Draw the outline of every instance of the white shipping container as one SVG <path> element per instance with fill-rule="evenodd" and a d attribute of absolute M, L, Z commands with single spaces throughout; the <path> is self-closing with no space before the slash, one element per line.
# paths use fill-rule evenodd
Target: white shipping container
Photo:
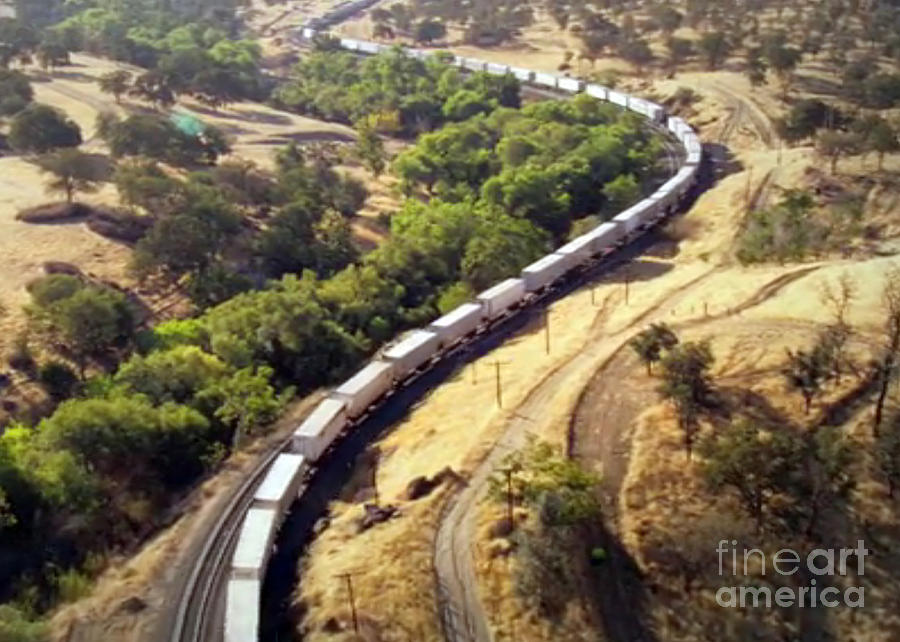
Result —
<path fill-rule="evenodd" d="M 440 347 L 440 339 L 436 333 L 425 330 L 416 330 L 410 334 L 399 343 L 393 346 L 383 353 L 383 358 L 394 364 L 394 378 L 398 380 L 404 377 L 422 365 L 437 353 Z"/>
<path fill-rule="evenodd" d="M 573 268 L 589 260 L 593 253 L 593 240 L 589 233 L 580 236 L 556 250 L 556 253 L 567 258 L 567 269 Z"/>
<path fill-rule="evenodd" d="M 648 108 L 647 116 L 657 123 L 663 123 L 665 118 L 665 108 L 658 104 L 646 100 Z"/>
<path fill-rule="evenodd" d="M 228 582 L 226 604 L 224 642 L 252 642 L 259 639 L 259 618 L 261 594 L 261 584 L 260 580 L 233 579 Z"/>
<path fill-rule="evenodd" d="M 340 46 L 345 49 L 355 51 L 359 48 L 359 42 L 354 39 L 342 38 L 340 41 Z"/>
<path fill-rule="evenodd" d="M 510 278 L 477 295 L 477 300 L 481 302 L 484 307 L 486 317 L 490 319 L 494 319 L 498 317 L 511 307 L 522 300 L 525 295 L 525 283 L 522 279 Z"/>
<path fill-rule="evenodd" d="M 628 104 L 628 109 L 644 116 L 649 116 L 649 106 L 646 101 L 640 98 L 631 96 L 629 99 Z"/>
<path fill-rule="evenodd" d="M 293 435 L 293 450 L 307 458 L 311 462 L 315 462 L 328 448 L 334 440 L 346 426 L 347 420 L 349 401 L 343 398 L 326 398 L 320 402 L 316 408 L 305 420 Z"/>
<path fill-rule="evenodd" d="M 390 390 L 393 382 L 393 364 L 384 361 L 376 360 L 371 362 L 335 390 L 331 395 L 347 402 L 347 415 L 352 418 L 358 417 L 374 402 Z"/>
<path fill-rule="evenodd" d="M 371 54 L 377 54 L 381 50 L 382 46 L 378 43 L 371 42 L 365 41 L 360 41 L 358 46 L 359 51 Z"/>
<path fill-rule="evenodd" d="M 583 82 L 578 79 L 564 77 L 560 77 L 558 81 L 558 87 L 563 90 L 575 93 L 582 91 L 583 87 Z"/>
<path fill-rule="evenodd" d="M 534 84 L 542 85 L 555 88 L 558 82 L 558 77 L 554 75 L 542 72 L 535 72 L 534 77 Z"/>
<path fill-rule="evenodd" d="M 304 28 L 302 31 L 302 37 L 305 39 L 310 40 L 314 37 L 315 33 L 315 30 L 311 28 Z"/>
<path fill-rule="evenodd" d="M 621 93 L 614 90 L 609 90 L 608 95 L 608 101 L 614 104 L 626 107 L 628 106 L 629 97 L 625 94 Z"/>
<path fill-rule="evenodd" d="M 654 202 L 650 199 L 645 199 L 636 205 L 626 210 L 612 219 L 623 226 L 626 234 L 630 234 L 649 221 L 653 219 Z"/>
<path fill-rule="evenodd" d="M 587 234 L 592 238 L 592 250 L 594 254 L 601 254 L 606 250 L 614 247 L 622 238 L 625 234 L 624 228 L 620 225 L 614 222 L 605 222 Z"/>
<path fill-rule="evenodd" d="M 262 508 L 272 508 L 278 510 L 280 515 L 296 499 L 305 469 L 305 458 L 301 455 L 283 453 L 276 458 L 254 495 L 253 505 Z"/>
<path fill-rule="evenodd" d="M 486 66 L 486 71 L 492 74 L 499 75 L 504 75 L 511 69 L 506 65 L 496 63 L 488 62 Z"/>
<path fill-rule="evenodd" d="M 275 527 L 278 511 L 272 509 L 250 508 L 246 514 L 232 560 L 232 578 L 239 579 L 262 580 L 265 572 L 275 535 Z"/>
<path fill-rule="evenodd" d="M 428 330 L 438 334 L 442 346 L 446 347 L 477 328 L 483 317 L 483 307 L 475 303 L 466 303 L 438 319 L 429 326 Z"/>
<path fill-rule="evenodd" d="M 534 72 L 530 70 L 522 68 L 516 67 L 510 67 L 510 72 L 519 80 L 523 82 L 531 82 L 533 78 Z"/>
<path fill-rule="evenodd" d="M 698 150 L 687 153 L 686 166 L 696 166 L 701 162 L 702 156 L 701 152 Z"/>
<path fill-rule="evenodd" d="M 604 101 L 608 100 L 608 89 L 604 86 L 596 84 L 587 84 L 585 90 L 587 94 L 596 98 Z"/>
<path fill-rule="evenodd" d="M 523 269 L 521 276 L 525 283 L 525 288 L 527 292 L 534 292 L 548 285 L 564 274 L 567 270 L 569 265 L 569 261 L 568 257 L 557 254 L 549 254 Z"/>
<path fill-rule="evenodd" d="M 467 58 L 463 58 L 463 67 L 472 71 L 484 71 L 486 63 L 483 61 L 477 59 Z"/>

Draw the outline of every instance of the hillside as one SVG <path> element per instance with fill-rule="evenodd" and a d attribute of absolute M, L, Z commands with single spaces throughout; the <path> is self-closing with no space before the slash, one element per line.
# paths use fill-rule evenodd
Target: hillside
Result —
<path fill-rule="evenodd" d="M 786 389 L 780 370 L 787 349 L 806 348 L 829 318 L 822 302 L 822 287 L 846 274 L 857 286 L 848 317 L 856 329 L 850 353 L 862 365 L 877 352 L 884 275 L 893 263 L 900 211 L 896 182 L 900 156 L 889 153 L 877 173 L 873 158 L 849 154 L 832 177 L 813 141 L 781 142 L 778 121 L 801 99 L 822 99 L 851 110 L 847 97 L 833 90 L 839 75 L 824 53 L 805 57 L 792 76 L 791 100 L 785 104 L 778 79 L 756 87 L 744 73 L 740 55 L 714 72 L 697 60 L 680 65 L 673 77 L 652 65 L 650 73 L 638 73 L 626 60 L 602 55 L 594 63 L 574 62 L 573 74 L 619 70 L 618 85 L 677 105 L 684 87 L 694 91 L 688 104 L 675 107 L 700 131 L 720 178 L 685 215 L 671 222 L 647 255 L 603 277 L 592 293 L 585 288 L 551 307 L 552 355 L 544 355 L 544 328 L 540 320 L 433 394 L 373 450 L 380 453 L 377 471 L 361 462 L 358 481 L 332 509 L 330 525 L 315 541 L 301 567 L 297 603 L 304 616 L 299 627 L 310 640 L 338 639 L 333 630 L 349 626 L 344 593 L 332 570 L 357 572 L 354 586 L 367 640 L 441 639 L 435 621 L 439 599 L 429 567 L 447 557 L 465 579 L 471 555 L 481 603 L 496 640 L 634 639 L 641 632 L 626 627 L 637 622 L 662 640 L 733 639 L 754 616 L 727 618 L 711 602 L 717 583 L 704 579 L 684 598 L 676 548 L 691 518 L 721 510 L 702 485 L 699 465 L 686 465 L 670 405 L 657 400 L 658 379 L 647 377 L 627 342 L 651 323 L 667 323 L 686 341 L 712 338 L 713 379 L 738 395 L 766 400 L 786 423 L 803 424 L 802 399 Z M 503 454 L 524 446 L 526 433 L 570 448 L 580 463 L 602 476 L 600 498 L 608 544 L 644 581 L 601 570 L 600 586 L 588 584 L 595 575 L 572 560 L 576 591 L 564 612 L 549 620 L 515 584 L 523 563 L 516 540 L 505 535 L 505 504 L 488 498 L 485 479 L 498 468 Z M 818 194 L 814 209 L 829 217 L 828 208 L 843 198 L 859 203 L 861 220 L 798 260 L 744 267 L 738 258 L 752 214 L 779 207 L 789 189 Z M 503 46 L 481 47 L 460 43 L 461 34 L 452 28 L 440 45 L 460 54 L 554 72 L 579 42 L 538 10 L 536 20 Z M 895 511 L 880 505 L 884 490 L 867 463 L 852 497 L 855 523 L 881 542 L 885 555 L 897 544 L 888 527 Z M 828 626 L 835 639 L 848 640 L 863 629 L 868 640 L 892 639 L 894 623 L 874 615 L 856 621 L 844 610 Z M 373 473 L 383 501 L 399 506 L 400 517 L 358 535 L 356 527 Z M 447 465 L 464 479 L 460 486 L 445 480 L 430 495 L 411 501 L 407 488 L 416 478 L 436 476 Z M 838 426 L 850 438 L 872 447 L 864 426 L 871 420 L 868 396 Z M 893 559 L 885 559 L 874 584 L 877 614 L 892 610 L 897 588 L 888 579 Z M 860 381 L 848 379 L 824 393 L 815 412 L 824 412 Z M 773 635 L 797 634 L 795 615 L 762 619 Z M 337 29 L 350 37 L 372 38 L 372 14 Z M 492 376 L 496 361 L 503 363 L 504 409 L 496 409 Z M 697 553 L 711 570 L 715 563 L 714 541 Z M 854 543 L 856 530 L 841 524 L 840 546 Z M 641 615 L 620 610 L 642 598 L 647 602 Z M 374 558 L 390 560 L 389 569 L 374 570 L 366 561 Z M 526 510 L 516 508 L 523 528 L 536 518 Z M 781 25 L 774 13 L 760 17 L 769 28 Z M 698 32 L 683 27 L 675 35 L 695 39 Z M 866 46 L 846 51 L 849 59 L 866 54 Z M 560 591 L 558 576 L 548 575 L 544 582 Z M 625 274 L 631 284 L 627 306 L 623 298 Z M 456 518 L 460 493 L 468 504 Z M 625 628 L 609 630 L 609 617 Z M 655 40 L 652 47 L 661 56 L 662 42 Z M 625 582 L 611 591 L 609 582 Z"/>

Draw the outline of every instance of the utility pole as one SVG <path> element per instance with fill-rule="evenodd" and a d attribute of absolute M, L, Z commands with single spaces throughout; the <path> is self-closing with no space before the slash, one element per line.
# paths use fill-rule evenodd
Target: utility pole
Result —
<path fill-rule="evenodd" d="M 624 284 L 625 286 L 625 304 L 628 305 L 629 303 L 629 291 L 630 279 L 630 275 L 626 271 Z"/>
<path fill-rule="evenodd" d="M 545 344 L 545 354 L 550 355 L 550 312 L 547 308 L 544 312 Z"/>
<path fill-rule="evenodd" d="M 509 362 L 500 362 L 499 360 L 494 362 L 495 370 L 495 376 L 496 398 L 497 406 L 502 409 L 502 385 L 500 369 L 502 365 L 508 365 Z"/>
<path fill-rule="evenodd" d="M 591 303 L 592 307 L 596 307 L 596 287 L 592 286 L 591 289 Z"/>
<path fill-rule="evenodd" d="M 352 576 L 355 574 L 347 572 L 339 574 L 336 576 L 344 579 L 347 587 L 354 631 L 355 633 L 359 634 L 359 624 L 355 604 L 352 582 Z"/>

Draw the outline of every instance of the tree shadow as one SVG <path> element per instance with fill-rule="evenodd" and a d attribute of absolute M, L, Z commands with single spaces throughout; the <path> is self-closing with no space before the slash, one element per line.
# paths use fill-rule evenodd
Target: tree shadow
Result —
<path fill-rule="evenodd" d="M 249 122 L 284 126 L 289 125 L 293 122 L 291 118 L 283 114 L 267 112 L 253 109 L 231 109 L 226 116 Z"/>
<path fill-rule="evenodd" d="M 603 548 L 606 553 L 606 561 L 595 567 L 591 578 L 595 589 L 591 597 L 599 613 L 606 638 L 612 642 L 655 642 L 656 638 L 653 632 L 647 624 L 646 607 L 647 598 L 643 575 L 634 559 L 617 536 L 606 527 L 601 521 L 589 528 L 589 538 L 594 546 Z"/>
<path fill-rule="evenodd" d="M 351 135 L 338 132 L 297 132 L 281 134 L 277 136 L 250 141 L 251 144 L 260 145 L 284 145 L 291 142 L 301 143 L 299 144 L 318 142 L 351 143 L 355 142 L 355 138 Z"/>

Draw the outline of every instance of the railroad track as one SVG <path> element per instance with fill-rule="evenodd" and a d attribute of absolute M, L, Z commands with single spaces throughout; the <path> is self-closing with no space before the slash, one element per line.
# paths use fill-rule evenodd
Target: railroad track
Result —
<path fill-rule="evenodd" d="M 215 523 L 195 560 L 182 593 L 169 642 L 198 642 L 205 640 L 221 639 L 218 626 L 213 622 L 216 603 L 222 596 L 222 587 L 227 579 L 228 565 L 244 517 L 251 503 L 254 491 L 274 459 L 291 444 L 289 437 L 274 446 L 260 461 L 249 476 L 244 480 Z"/>
<path fill-rule="evenodd" d="M 244 517 L 252 501 L 255 489 L 276 457 L 288 448 L 292 439 L 288 438 L 273 445 L 233 494 L 209 531 L 191 566 L 179 596 L 168 642 L 202 642 L 222 639 L 222 626 L 221 609 L 228 577 L 229 564 Z M 490 336 L 503 334 L 511 318 L 524 318 L 538 308 L 565 295 L 612 261 L 618 262 L 624 256 L 643 251 L 647 241 L 633 238 L 628 247 L 617 250 L 615 260 L 607 256 L 597 258 L 574 272 L 551 289 L 539 296 L 531 299 L 516 311 L 494 322 L 484 332 Z M 668 173 L 674 174 L 680 166 L 683 150 L 671 141 L 667 135 L 664 139 L 665 166 Z M 460 352 L 467 352 L 468 346 L 463 345 L 442 356 L 440 360 L 445 360 Z M 564 91 L 537 90 L 558 97 L 568 93 Z M 658 124 L 650 123 L 651 127 L 664 131 Z M 449 611 L 453 610 L 452 600 L 448 600 Z M 442 613 L 447 614 L 446 608 L 441 608 Z"/>

